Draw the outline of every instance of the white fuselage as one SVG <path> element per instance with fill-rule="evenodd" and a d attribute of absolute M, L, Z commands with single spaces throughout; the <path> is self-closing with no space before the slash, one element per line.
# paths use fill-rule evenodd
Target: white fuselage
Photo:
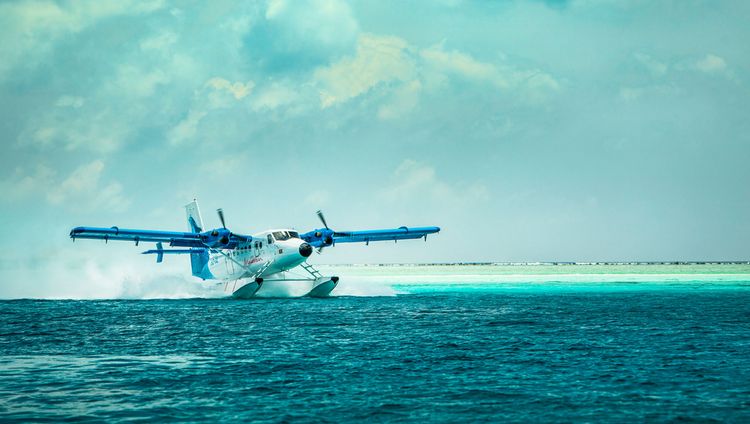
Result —
<path fill-rule="evenodd" d="M 252 236 L 252 241 L 240 244 L 236 249 L 210 253 L 208 266 L 211 273 L 218 280 L 234 280 L 253 277 L 262 277 L 289 270 L 303 263 L 309 255 L 304 257 L 299 248 L 306 242 L 299 238 L 296 232 L 292 230 L 268 230 Z"/>

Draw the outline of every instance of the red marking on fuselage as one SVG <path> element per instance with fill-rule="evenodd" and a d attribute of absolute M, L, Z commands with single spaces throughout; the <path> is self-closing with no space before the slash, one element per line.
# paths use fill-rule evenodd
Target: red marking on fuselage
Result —
<path fill-rule="evenodd" d="M 245 260 L 244 263 L 246 265 L 251 265 L 258 262 L 262 261 L 262 258 L 258 257 L 257 257 L 250 260 Z"/>

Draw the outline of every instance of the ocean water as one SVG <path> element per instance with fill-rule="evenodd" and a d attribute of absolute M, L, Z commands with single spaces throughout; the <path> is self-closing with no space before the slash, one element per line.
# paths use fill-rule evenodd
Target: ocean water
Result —
<path fill-rule="evenodd" d="M 609 268 L 429 267 L 331 267 L 343 280 L 334 297 L 326 299 L 274 297 L 252 300 L 217 298 L 167 299 L 46 300 L 25 299 L 0 301 L 0 421 L 121 420 L 307 422 L 369 421 L 374 422 L 487 422 L 510 421 L 572 422 L 693 421 L 750 422 L 750 271 L 747 266 L 691 268 Z"/>

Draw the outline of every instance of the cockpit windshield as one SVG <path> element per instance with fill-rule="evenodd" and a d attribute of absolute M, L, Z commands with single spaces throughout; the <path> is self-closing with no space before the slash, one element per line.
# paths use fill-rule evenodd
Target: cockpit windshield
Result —
<path fill-rule="evenodd" d="M 291 238 L 299 238 L 299 233 L 295 231 L 277 231 L 272 233 L 275 240 L 280 241 L 287 240 Z"/>

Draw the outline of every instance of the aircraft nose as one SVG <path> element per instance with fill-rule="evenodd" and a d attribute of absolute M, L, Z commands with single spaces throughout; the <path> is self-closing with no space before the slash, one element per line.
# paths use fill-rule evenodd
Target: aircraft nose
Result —
<path fill-rule="evenodd" d="M 311 245 L 307 243 L 302 243 L 299 248 L 299 252 L 301 256 L 305 257 L 309 257 L 312 253 L 313 249 Z"/>

